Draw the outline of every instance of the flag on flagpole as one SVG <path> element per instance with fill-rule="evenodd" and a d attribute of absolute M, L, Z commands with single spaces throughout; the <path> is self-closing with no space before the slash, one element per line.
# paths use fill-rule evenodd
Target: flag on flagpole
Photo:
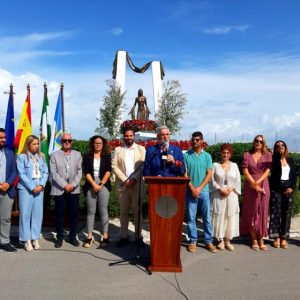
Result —
<path fill-rule="evenodd" d="M 32 134 L 31 119 L 31 114 L 30 93 L 30 87 L 28 83 L 27 88 L 27 96 L 24 104 L 19 123 L 17 130 L 16 135 L 14 142 L 15 148 L 18 154 L 22 152 L 25 142 L 26 138 L 30 135 Z"/>
<path fill-rule="evenodd" d="M 6 147 L 12 150 L 13 151 L 15 150 L 14 143 L 15 134 L 14 117 L 13 91 L 13 87 L 11 83 L 10 88 L 10 90 L 8 102 L 6 118 L 5 126 L 6 138 Z"/>
<path fill-rule="evenodd" d="M 44 94 L 42 110 L 40 125 L 40 149 L 44 156 L 47 163 L 48 165 L 49 161 L 49 149 L 51 134 L 51 125 L 49 121 L 49 103 L 47 93 L 47 86 L 45 82 L 44 87 Z"/>
<path fill-rule="evenodd" d="M 62 125 L 62 91 L 60 91 L 57 102 L 54 118 L 54 120 L 51 131 L 51 137 L 49 149 L 49 154 L 51 154 L 53 152 L 61 149 L 61 137 L 63 132 Z"/>

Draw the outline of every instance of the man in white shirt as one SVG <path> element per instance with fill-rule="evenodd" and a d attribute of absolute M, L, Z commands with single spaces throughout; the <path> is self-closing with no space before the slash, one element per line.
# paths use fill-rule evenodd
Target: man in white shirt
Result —
<path fill-rule="evenodd" d="M 145 247 L 141 234 L 142 222 L 142 215 L 141 210 L 143 199 L 143 189 L 144 183 L 142 177 L 142 168 L 145 157 L 145 148 L 139 145 L 134 142 L 135 134 L 132 128 L 124 130 L 123 139 L 124 137 L 124 146 L 116 148 L 114 154 L 112 161 L 112 168 L 113 172 L 116 176 L 116 187 L 117 195 L 120 206 L 120 232 L 121 238 L 117 243 L 117 247 L 122 247 L 128 244 L 128 233 L 129 213 L 129 209 L 131 206 L 134 215 L 135 235 L 136 243 L 141 247 Z"/>

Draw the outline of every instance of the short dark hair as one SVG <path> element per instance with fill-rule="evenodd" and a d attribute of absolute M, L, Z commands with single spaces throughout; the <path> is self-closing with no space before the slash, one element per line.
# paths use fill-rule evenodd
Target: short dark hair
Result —
<path fill-rule="evenodd" d="M 5 133 L 6 132 L 4 128 L 0 128 L 0 132 L 4 132 Z"/>
<path fill-rule="evenodd" d="M 200 137 L 201 141 L 203 139 L 203 135 L 202 132 L 198 131 L 192 133 L 192 138 L 196 137 Z"/>
<path fill-rule="evenodd" d="M 135 136 L 135 129 L 132 127 L 126 127 L 125 129 L 124 127 L 123 134 L 124 136 L 127 131 L 132 131 Z"/>

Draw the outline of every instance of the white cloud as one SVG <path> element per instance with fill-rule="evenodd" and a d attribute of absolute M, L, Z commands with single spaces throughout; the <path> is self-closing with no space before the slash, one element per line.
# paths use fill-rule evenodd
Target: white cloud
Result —
<path fill-rule="evenodd" d="M 202 29 L 203 32 L 207 34 L 227 34 L 234 31 L 243 32 L 244 32 L 250 28 L 250 26 L 249 25 L 235 26 L 228 26 L 222 25 L 224 26 L 217 26 L 215 27 Z"/>
<path fill-rule="evenodd" d="M 25 35 L 13 36 L 0 36 L 0 42 L 2 51 L 6 49 L 10 49 L 14 51 L 21 49 L 33 49 L 37 47 L 39 45 L 47 41 L 69 38 L 74 35 L 74 32 L 68 31 L 61 31 L 61 32 L 39 33 L 33 33 Z"/>
<path fill-rule="evenodd" d="M 46 50 L 44 46 L 49 42 L 47 41 L 60 40 L 64 40 L 72 37 L 75 33 L 71 31 L 60 31 L 62 32 L 38 33 L 33 33 L 25 35 L 13 36 L 0 36 L 0 42 L 1 46 L 0 53 L 0 66 L 4 65 L 9 66 L 16 66 L 19 70 L 20 64 L 23 66 L 27 65 L 35 59 L 40 58 L 65 56 L 69 55 L 74 54 L 74 51 L 65 51 L 51 50 L 49 45 Z"/>
<path fill-rule="evenodd" d="M 287 141 L 291 150 L 300 150 L 299 146 L 300 134 L 300 107 L 297 102 L 300 97 L 300 60 L 296 58 L 279 56 L 275 59 L 253 56 L 251 60 L 244 58 L 232 59 L 212 70 L 189 70 L 183 71 L 166 69 L 165 81 L 174 79 L 180 81 L 183 90 L 187 95 L 188 102 L 186 109 L 188 113 L 182 121 L 182 128 L 175 138 L 188 139 L 193 131 L 201 130 L 209 143 L 229 141 L 251 141 L 256 134 L 261 133 L 266 136 L 270 147 L 277 136 Z M 15 99 L 16 119 L 18 120 L 26 95 L 26 84 L 30 82 L 33 114 L 33 120 L 34 134 L 38 131 L 43 95 L 43 83 L 48 81 L 50 106 L 53 114 L 55 109 L 60 83 L 59 79 L 65 83 L 65 98 L 66 126 L 70 128 L 75 138 L 81 138 L 85 139 L 93 135 L 97 124 L 96 118 L 101 101 L 106 89 L 105 80 L 110 78 L 111 70 L 96 72 L 78 72 L 74 73 L 57 71 L 43 71 L 44 76 L 32 73 L 13 74 L 6 70 L 0 69 L 0 92 L 8 91 L 10 83 L 13 83 L 16 93 Z M 127 67 L 126 82 L 126 97 L 125 102 L 127 106 L 123 114 L 123 119 L 128 118 L 128 112 L 133 104 L 139 88 L 143 88 L 151 111 L 154 118 L 154 109 L 151 72 L 150 70 L 143 74 L 136 74 Z M 3 94 L 0 110 L 0 126 L 4 124 L 7 96 Z M 249 68 L 248 63 L 253 64 L 256 68 Z"/>
<path fill-rule="evenodd" d="M 122 28 L 116 27 L 117 28 L 113 28 L 113 29 L 109 31 L 112 35 L 116 35 L 117 36 L 121 35 L 124 31 Z"/>

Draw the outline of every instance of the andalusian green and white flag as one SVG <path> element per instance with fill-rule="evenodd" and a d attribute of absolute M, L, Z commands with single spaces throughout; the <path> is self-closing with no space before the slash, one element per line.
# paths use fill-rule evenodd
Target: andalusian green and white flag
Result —
<path fill-rule="evenodd" d="M 42 111 L 40 126 L 40 148 L 42 153 L 44 154 L 47 164 L 49 163 L 49 147 L 51 135 L 51 126 L 49 120 L 49 105 L 47 93 L 47 88 L 45 84 L 44 87 L 44 95 Z"/>

